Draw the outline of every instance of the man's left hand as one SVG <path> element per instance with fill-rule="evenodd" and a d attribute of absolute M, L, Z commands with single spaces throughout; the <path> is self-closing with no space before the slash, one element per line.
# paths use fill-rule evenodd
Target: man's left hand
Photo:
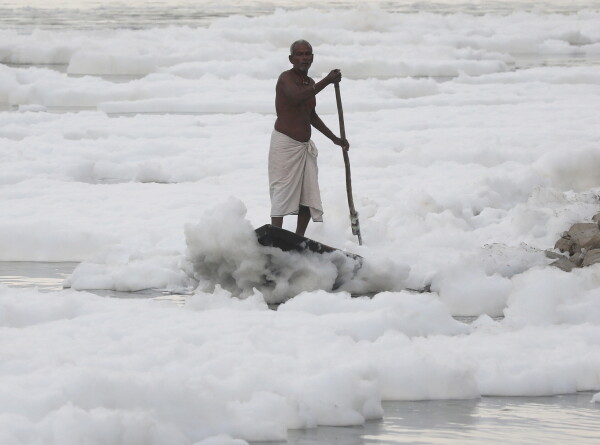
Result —
<path fill-rule="evenodd" d="M 333 142 L 337 145 L 341 146 L 344 150 L 348 151 L 350 146 L 350 145 L 347 139 L 335 138 L 337 139 Z"/>

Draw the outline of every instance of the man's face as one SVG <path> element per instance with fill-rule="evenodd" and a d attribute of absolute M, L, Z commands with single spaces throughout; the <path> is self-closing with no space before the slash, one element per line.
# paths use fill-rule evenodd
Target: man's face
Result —
<path fill-rule="evenodd" d="M 305 73 L 307 73 L 313 61 L 313 56 L 312 49 L 310 45 L 304 44 L 298 44 L 294 49 L 293 54 L 289 56 L 289 59 L 295 69 Z"/>

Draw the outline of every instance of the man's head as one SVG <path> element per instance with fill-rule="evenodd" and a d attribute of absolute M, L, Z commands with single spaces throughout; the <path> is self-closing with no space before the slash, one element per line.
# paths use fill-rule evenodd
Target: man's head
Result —
<path fill-rule="evenodd" d="M 292 64 L 294 68 L 305 73 L 307 73 L 313 61 L 313 56 L 312 47 L 308 41 L 304 40 L 298 40 L 293 43 L 290 47 L 290 53 L 289 60 Z"/>

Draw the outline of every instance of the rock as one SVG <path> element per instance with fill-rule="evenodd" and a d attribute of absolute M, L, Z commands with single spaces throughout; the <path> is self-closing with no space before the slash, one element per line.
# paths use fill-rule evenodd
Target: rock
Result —
<path fill-rule="evenodd" d="M 596 263 L 600 263 L 600 248 L 598 248 L 587 251 L 584 258 L 583 259 L 582 266 L 585 267 L 589 266 Z"/>
<path fill-rule="evenodd" d="M 577 267 L 577 265 L 566 257 L 561 255 L 561 259 L 560 257 L 557 261 L 552 262 L 550 265 L 558 268 L 566 272 L 570 272 L 572 269 Z"/>
<path fill-rule="evenodd" d="M 583 261 L 586 254 L 586 249 L 581 248 L 581 250 L 570 257 L 570 261 L 571 261 L 577 265 L 575 266 L 582 267 Z"/>
<path fill-rule="evenodd" d="M 579 247 L 574 240 L 569 239 L 565 238 L 560 238 L 556 243 L 554 247 L 556 249 L 557 249 L 562 252 L 568 252 L 570 256 L 571 255 L 574 254 L 576 250 L 579 250 Z"/>
<path fill-rule="evenodd" d="M 566 258 L 565 256 L 552 250 L 545 250 L 545 256 L 550 259 L 555 259 Z"/>
<path fill-rule="evenodd" d="M 567 233 L 563 233 L 561 238 L 556 243 L 554 248 L 562 252 L 568 252 L 571 256 L 579 253 L 582 248 L 591 249 L 600 248 L 600 230 L 597 223 L 577 223 L 572 226 Z"/>
<path fill-rule="evenodd" d="M 558 260 L 549 264 L 552 266 L 557 267 L 564 271 L 569 272 L 574 268 L 580 267 L 582 260 L 580 257 L 582 255 L 579 253 L 570 257 L 570 258 L 566 256 L 551 250 L 545 250 L 545 256 L 550 259 Z"/>
<path fill-rule="evenodd" d="M 583 243 L 582 248 L 584 248 L 587 250 L 600 249 L 600 229 L 597 234 L 596 234 L 588 241 L 584 244 Z"/>
<path fill-rule="evenodd" d="M 600 231 L 597 223 L 576 223 L 569 229 L 568 234 L 571 240 L 575 242 L 578 246 L 583 247 L 595 236 L 600 234 Z"/>
<path fill-rule="evenodd" d="M 569 257 L 550 250 L 545 251 L 546 257 L 557 260 L 551 263 L 551 265 L 569 273 L 573 268 L 580 267 L 586 267 L 592 264 L 600 263 L 600 212 L 592 218 L 595 223 L 579 223 L 572 225 L 568 231 L 561 234 L 561 238 L 555 244 L 554 249 L 567 253 Z"/>

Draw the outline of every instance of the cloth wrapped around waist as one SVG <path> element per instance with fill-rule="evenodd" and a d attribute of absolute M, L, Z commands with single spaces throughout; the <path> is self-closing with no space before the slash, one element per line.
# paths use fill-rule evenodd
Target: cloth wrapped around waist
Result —
<path fill-rule="evenodd" d="M 270 146 L 268 167 L 271 203 L 271 217 L 278 217 L 298 213 L 300 205 L 309 207 L 313 221 L 322 221 L 323 212 L 318 181 L 318 172 L 317 161 L 318 151 L 313 141 L 303 142 L 295 140 L 273 129 Z"/>

